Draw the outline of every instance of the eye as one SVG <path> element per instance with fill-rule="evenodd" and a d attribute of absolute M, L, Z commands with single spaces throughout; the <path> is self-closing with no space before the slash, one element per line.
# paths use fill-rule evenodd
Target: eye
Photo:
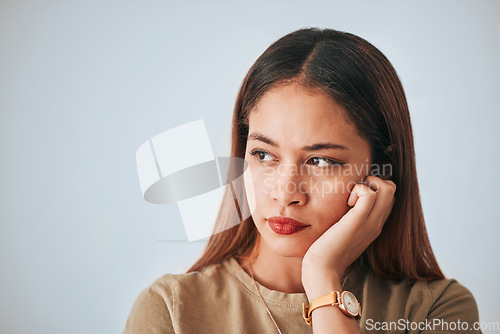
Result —
<path fill-rule="evenodd" d="M 273 160 L 271 154 L 265 151 L 256 149 L 248 153 L 253 156 L 260 162 L 268 162 Z"/>
<path fill-rule="evenodd" d="M 331 159 L 324 157 L 313 157 L 306 162 L 306 163 L 315 166 L 322 167 L 326 167 L 338 165 L 342 165 L 343 163 L 335 161 Z"/>

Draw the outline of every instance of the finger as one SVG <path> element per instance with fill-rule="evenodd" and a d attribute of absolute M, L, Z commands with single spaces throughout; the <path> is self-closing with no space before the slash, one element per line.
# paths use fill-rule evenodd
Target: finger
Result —
<path fill-rule="evenodd" d="M 363 183 L 365 184 L 375 191 L 378 192 L 378 190 L 382 188 L 385 192 L 389 190 L 388 186 L 395 193 L 397 187 L 395 183 L 391 180 L 387 180 L 379 179 L 381 178 L 375 176 L 369 175 L 364 179 Z"/>
<path fill-rule="evenodd" d="M 361 184 L 355 184 L 351 189 L 347 204 L 352 207 L 356 205 L 357 201 L 361 196 L 366 195 L 366 192 L 373 189 L 371 189 L 366 185 L 359 183 Z"/>
<path fill-rule="evenodd" d="M 361 230 L 359 230 L 366 221 L 368 215 L 372 207 L 376 197 L 376 193 L 366 185 L 360 184 L 356 184 L 352 189 L 348 201 L 348 205 L 353 206 L 340 220 L 337 224 L 333 224 L 331 228 L 325 232 L 325 236 L 331 233 L 338 233 L 348 235 L 353 235 Z M 349 223 L 339 223 L 343 221 Z"/>
<path fill-rule="evenodd" d="M 397 188 L 396 184 L 391 180 L 384 180 L 385 183 L 393 188 L 394 192 L 396 192 Z"/>
<path fill-rule="evenodd" d="M 377 195 L 376 199 L 370 214 L 369 220 L 377 220 L 381 228 L 385 222 L 390 214 L 392 210 L 394 204 L 396 187 L 395 183 L 389 180 L 382 180 L 379 178 L 374 176 L 366 177 L 366 182 L 368 186 L 372 189 L 376 189 Z"/>
<path fill-rule="evenodd" d="M 353 207 L 350 211 L 354 211 L 351 214 L 361 215 L 360 219 L 366 219 L 369 213 L 373 206 L 376 199 L 376 193 L 371 189 L 367 186 L 362 184 L 356 184 L 353 188 L 349 197 L 347 204 Z"/>
<path fill-rule="evenodd" d="M 363 179 L 364 180 L 360 183 L 368 185 L 372 185 L 376 188 L 374 189 L 378 189 L 380 185 L 386 184 L 389 185 L 395 189 L 396 189 L 396 184 L 391 180 L 387 179 L 383 179 L 379 177 L 372 175 L 368 175 Z"/>

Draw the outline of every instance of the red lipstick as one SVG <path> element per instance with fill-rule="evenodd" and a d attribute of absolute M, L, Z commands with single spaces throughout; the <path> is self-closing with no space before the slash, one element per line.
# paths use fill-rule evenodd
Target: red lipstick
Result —
<path fill-rule="evenodd" d="M 300 231 L 309 226 L 309 225 L 300 222 L 291 218 L 285 217 L 281 217 L 277 216 L 275 217 L 271 217 L 267 219 L 268 223 L 270 227 L 275 233 L 284 235 L 288 235 L 293 234 Z"/>

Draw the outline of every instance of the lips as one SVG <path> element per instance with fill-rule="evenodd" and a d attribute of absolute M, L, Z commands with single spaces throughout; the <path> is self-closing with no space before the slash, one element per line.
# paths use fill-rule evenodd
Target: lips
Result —
<path fill-rule="evenodd" d="M 300 222 L 291 218 L 285 217 L 281 217 L 275 216 L 277 217 L 271 217 L 267 219 L 268 223 L 270 227 L 275 233 L 284 235 L 288 235 L 296 233 L 300 231 L 309 226 L 309 225 Z"/>

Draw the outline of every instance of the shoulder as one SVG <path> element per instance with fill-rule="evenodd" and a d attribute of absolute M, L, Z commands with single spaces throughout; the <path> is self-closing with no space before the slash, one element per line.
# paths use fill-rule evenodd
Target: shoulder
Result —
<path fill-rule="evenodd" d="M 189 290 L 198 290 L 209 286 L 213 288 L 225 280 L 227 280 L 227 270 L 222 261 L 221 263 L 210 265 L 200 271 L 178 274 L 166 274 L 158 278 L 139 295 L 138 299 L 145 300 L 157 300 L 161 299 L 167 302 L 184 289 Z"/>
<path fill-rule="evenodd" d="M 475 299 L 471 292 L 464 286 L 454 279 L 443 279 L 424 282 L 416 282 L 413 287 L 409 300 L 409 305 L 417 310 L 420 294 L 426 302 L 426 308 L 421 310 L 427 313 L 425 317 L 426 322 L 433 325 L 427 327 L 424 333 L 430 330 L 446 333 L 461 333 L 465 331 L 469 333 L 481 333 L 476 327 L 479 321 L 479 313 Z"/>
<path fill-rule="evenodd" d="M 211 265 L 199 272 L 195 272 L 179 274 L 167 274 L 158 278 L 141 292 L 136 299 L 129 315 L 124 333 L 174 333 L 174 320 L 176 312 L 180 302 L 185 303 L 192 301 L 201 301 L 205 299 L 209 300 L 222 291 L 222 287 L 227 286 L 226 282 L 230 279 L 223 261 L 222 263 Z M 193 305 L 198 305 L 198 303 L 190 303 Z"/>
<path fill-rule="evenodd" d="M 416 326 L 420 324 L 428 324 L 421 333 L 425 333 L 430 329 L 445 333 L 454 333 L 450 326 L 467 326 L 471 333 L 475 333 L 472 329 L 475 322 L 479 322 L 479 317 L 477 305 L 472 293 L 455 279 L 442 279 L 426 281 L 388 280 L 372 276 L 366 288 L 371 298 L 364 298 L 367 304 L 368 318 L 383 322 L 392 321 L 400 328 L 412 329 L 408 326 Z M 376 303 L 382 303 L 386 306 L 382 312 Z"/>
<path fill-rule="evenodd" d="M 429 317 L 439 319 L 449 318 L 462 319 L 467 319 L 471 321 L 478 321 L 478 311 L 475 299 L 470 290 L 454 279 L 443 279 L 424 282 L 422 281 L 416 282 L 412 290 L 412 297 L 416 297 L 421 294 L 425 295 L 425 299 L 429 301 Z"/>
<path fill-rule="evenodd" d="M 172 291 L 163 276 L 156 280 L 139 294 L 134 303 L 126 323 L 124 334 L 129 333 L 175 333 L 169 315 L 172 310 L 172 305 L 169 301 L 171 301 Z"/>

